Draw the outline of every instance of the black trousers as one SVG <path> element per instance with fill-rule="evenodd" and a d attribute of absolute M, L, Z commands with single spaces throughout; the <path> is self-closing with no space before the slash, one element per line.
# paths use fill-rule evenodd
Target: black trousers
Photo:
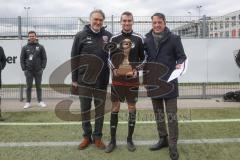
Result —
<path fill-rule="evenodd" d="M 2 117 L 1 112 L 1 100 L 2 90 L 2 86 L 1 73 L 1 68 L 0 71 L 0 119 Z"/>
<path fill-rule="evenodd" d="M 1 94 L 0 97 L 0 119 L 2 117 L 1 110 Z M 0 86 L 0 92 L 2 95 L 1 84 Z"/>
<path fill-rule="evenodd" d="M 93 87 L 89 87 L 85 88 L 80 88 L 79 91 L 80 97 L 79 95 L 81 112 L 82 119 L 83 137 L 88 137 L 89 139 L 92 135 L 93 139 L 101 139 L 102 135 L 102 131 L 104 118 L 104 114 L 106 97 L 106 88 L 101 89 L 91 88 Z M 92 100 L 94 100 L 95 110 L 95 124 L 93 134 L 92 131 L 91 120 L 92 116 L 90 111 L 91 109 Z"/>
<path fill-rule="evenodd" d="M 27 102 L 31 102 L 31 94 L 33 82 L 33 79 L 35 79 L 36 90 L 37 94 L 37 98 L 38 102 L 42 101 L 42 90 L 41 86 L 42 76 L 42 70 L 38 71 L 25 71 L 24 74 L 25 72 L 26 82 L 27 86 L 26 91 Z"/>
<path fill-rule="evenodd" d="M 157 125 L 158 133 L 159 133 L 159 137 L 163 137 L 169 135 L 169 142 L 171 144 L 177 144 L 178 137 L 179 131 L 178 127 L 177 110 L 177 99 L 175 98 L 171 99 L 152 99 L 152 101 L 155 117 Z M 166 113 L 168 121 L 168 128 L 169 134 L 167 132 L 165 118 L 164 105 L 165 107 Z"/>

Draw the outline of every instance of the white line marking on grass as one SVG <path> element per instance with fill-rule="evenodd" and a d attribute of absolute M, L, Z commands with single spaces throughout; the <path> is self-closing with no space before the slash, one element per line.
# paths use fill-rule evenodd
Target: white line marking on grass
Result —
<path fill-rule="evenodd" d="M 47 147 L 64 146 L 75 146 L 79 145 L 79 142 L 0 142 L 0 148 L 9 147 Z M 180 140 L 179 139 L 178 144 L 215 144 L 234 143 L 240 143 L 240 138 L 223 138 L 221 139 L 198 139 Z M 157 140 L 140 140 L 138 141 L 134 141 L 135 144 L 139 146 L 151 145 L 157 142 Z M 117 145 L 126 145 L 126 141 L 117 141 Z"/>
<path fill-rule="evenodd" d="M 81 122 L 0 122 L 0 126 L 40 126 L 57 125 L 81 125 Z M 234 122 L 240 122 L 240 119 L 215 119 L 213 120 L 180 120 L 179 123 L 217 123 Z M 154 124 L 157 122 L 153 121 L 136 121 L 136 123 L 141 124 Z M 126 124 L 129 122 L 125 121 L 121 121 L 117 123 L 120 124 Z M 104 124 L 110 124 L 109 122 L 105 121 Z M 94 123 L 95 122 L 91 123 L 94 124 Z"/>
<path fill-rule="evenodd" d="M 224 138 L 220 139 L 200 139 L 184 140 L 179 140 L 179 143 L 184 144 L 208 144 L 223 143 L 240 143 L 240 138 Z"/>

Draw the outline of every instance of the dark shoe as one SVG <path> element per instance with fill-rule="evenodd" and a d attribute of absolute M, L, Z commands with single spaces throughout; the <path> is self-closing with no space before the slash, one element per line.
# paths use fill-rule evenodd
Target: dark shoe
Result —
<path fill-rule="evenodd" d="M 106 153 L 109 153 L 113 151 L 116 147 L 116 142 L 112 141 L 111 140 L 105 150 Z"/>
<path fill-rule="evenodd" d="M 78 149 L 81 150 L 82 150 L 88 147 L 91 143 L 92 142 L 91 138 L 85 137 L 84 138 L 80 144 L 79 143 Z"/>
<path fill-rule="evenodd" d="M 162 148 L 170 146 L 168 145 L 168 141 L 167 137 L 161 137 L 159 141 L 155 144 L 150 147 L 149 150 L 153 151 L 160 150 Z"/>
<path fill-rule="evenodd" d="M 127 143 L 128 150 L 131 152 L 133 152 L 137 149 L 136 148 L 132 140 L 128 140 Z"/>
<path fill-rule="evenodd" d="M 95 139 L 94 144 L 95 142 L 95 146 L 99 149 L 103 149 L 101 150 L 105 149 L 105 145 L 101 139 Z"/>
<path fill-rule="evenodd" d="M 178 150 L 177 149 L 177 145 L 170 145 L 169 148 L 169 153 L 171 160 L 178 160 L 179 158 Z"/>

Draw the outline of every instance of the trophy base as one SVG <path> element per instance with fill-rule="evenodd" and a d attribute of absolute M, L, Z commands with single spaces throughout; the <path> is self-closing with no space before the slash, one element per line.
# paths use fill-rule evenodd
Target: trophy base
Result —
<path fill-rule="evenodd" d="M 130 66 L 128 67 L 121 67 L 117 70 L 117 74 L 121 76 L 133 76 L 133 74 L 132 67 Z"/>

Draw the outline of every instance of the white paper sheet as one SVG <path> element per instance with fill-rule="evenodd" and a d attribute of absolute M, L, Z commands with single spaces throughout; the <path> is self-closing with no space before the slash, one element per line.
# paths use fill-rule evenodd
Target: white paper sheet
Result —
<path fill-rule="evenodd" d="M 168 80 L 168 82 L 169 82 L 185 74 L 188 66 L 188 59 L 187 59 L 182 63 L 182 67 L 179 69 L 175 69 L 171 74 Z"/>

